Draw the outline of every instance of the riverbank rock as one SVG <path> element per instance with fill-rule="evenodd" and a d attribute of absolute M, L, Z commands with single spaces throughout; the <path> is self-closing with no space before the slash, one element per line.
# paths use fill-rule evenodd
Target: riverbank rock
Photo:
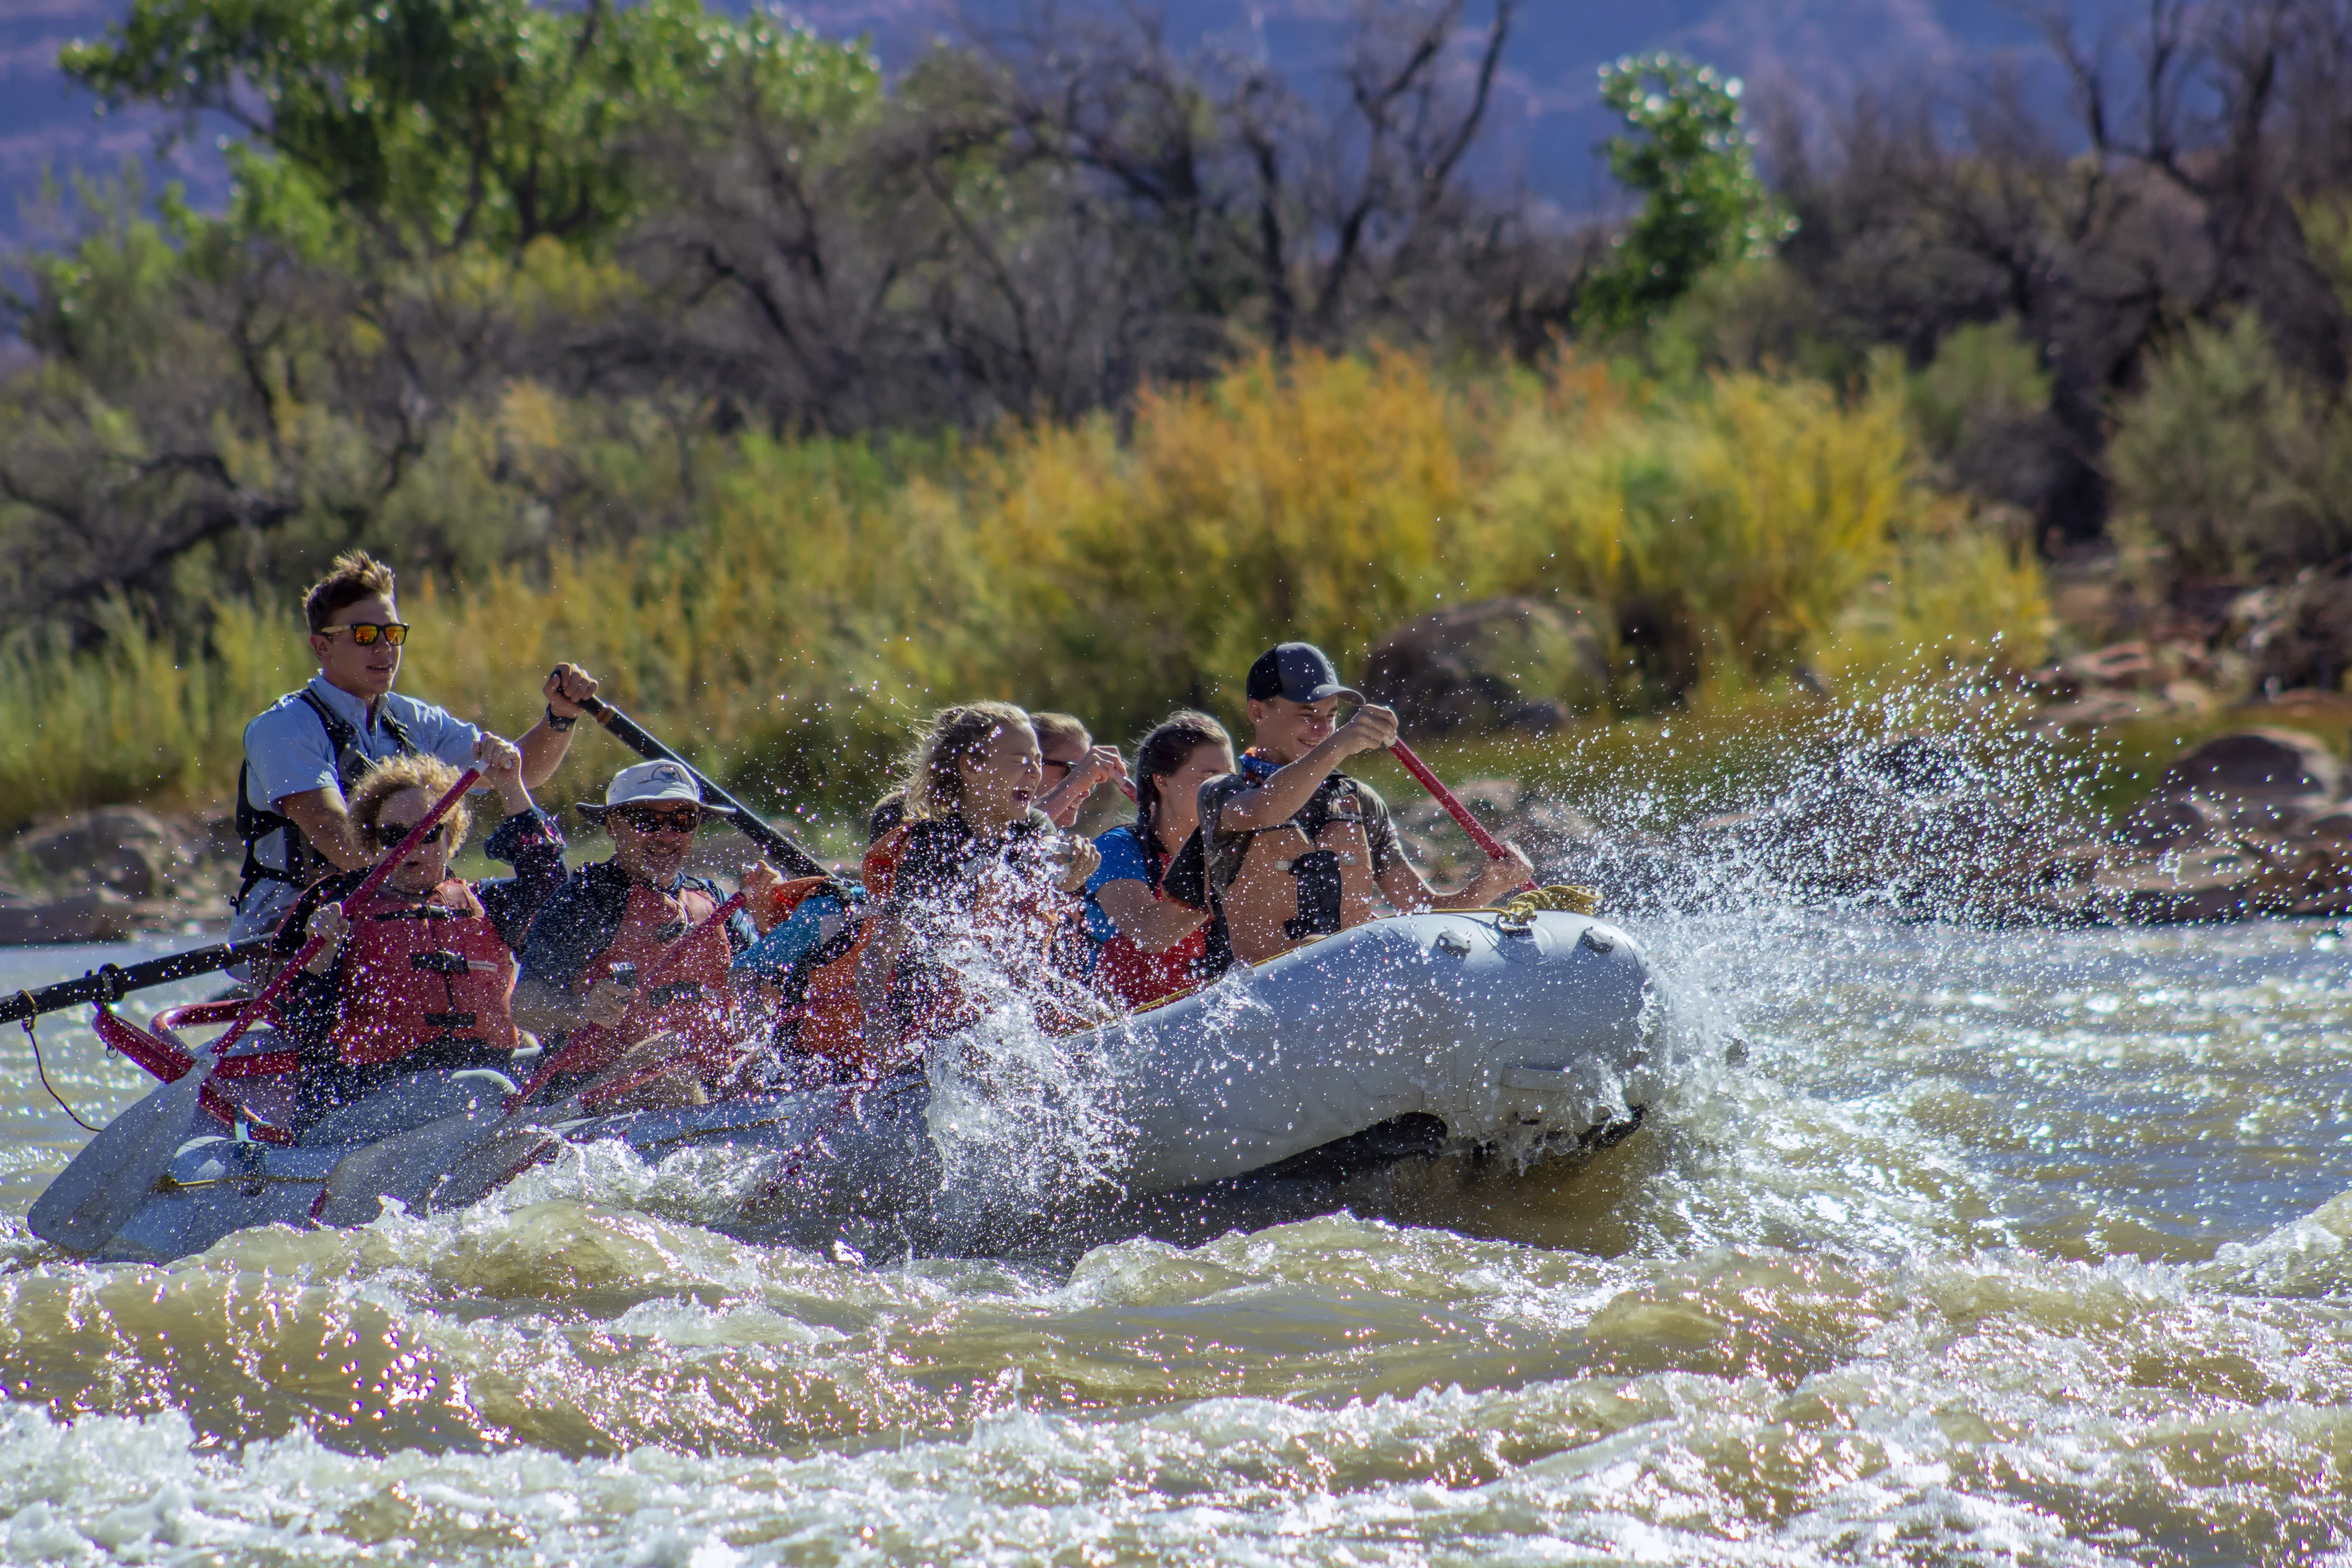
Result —
<path fill-rule="evenodd" d="M 242 850 L 225 817 L 172 817 L 134 806 L 110 806 L 37 824 L 16 836 L 0 860 L 0 943 L 111 941 L 142 930 L 180 929 L 190 921 L 223 921 Z"/>
<path fill-rule="evenodd" d="M 1393 629 L 1374 645 L 1365 662 L 1362 689 L 1373 701 L 1395 708 L 1406 734 L 1419 739 L 1517 730 L 1540 733 L 1558 728 L 1572 715 L 1593 711 L 1606 700 L 1610 670 L 1594 613 L 1580 605 L 1563 606 L 1525 598 L 1499 598 L 1438 612 Z"/>
<path fill-rule="evenodd" d="M 1537 867 L 1539 880 L 1570 879 L 1565 870 L 1599 836 L 1591 824 L 1576 812 L 1538 797 L 1512 779 L 1484 778 L 1466 781 L 1454 788 L 1454 795 L 1489 833 L 1518 846 Z M 1406 854 L 1428 874 L 1449 879 L 1465 875 L 1483 858 L 1452 817 L 1433 799 L 1424 799 L 1391 809 Z"/>
<path fill-rule="evenodd" d="M 2191 749 L 2165 772 L 2160 785 L 2167 793 L 2197 795 L 2226 805 L 2231 826 L 2249 829 L 2286 828 L 2324 814 L 2345 791 L 2345 765 L 2316 739 L 2298 731 L 2264 727 L 2218 736 Z"/>

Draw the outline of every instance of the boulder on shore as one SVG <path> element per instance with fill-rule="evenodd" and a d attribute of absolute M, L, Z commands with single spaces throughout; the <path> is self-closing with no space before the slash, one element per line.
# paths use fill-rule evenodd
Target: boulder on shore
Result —
<path fill-rule="evenodd" d="M 2165 772 L 2160 787 L 2168 793 L 2194 793 L 2226 805 L 2233 826 L 2256 830 L 2287 828 L 2323 813 L 2344 792 L 2345 765 L 2314 737 L 2297 731 L 2265 727 L 2217 736 L 2191 749 Z"/>
<path fill-rule="evenodd" d="M 1610 674 L 1597 616 L 1587 608 L 1507 596 L 1433 613 L 1389 632 L 1368 655 L 1361 684 L 1368 698 L 1395 709 L 1408 735 L 1431 738 L 1514 730 L 1546 733 L 1574 715 L 1596 710 L 1606 700 Z"/>

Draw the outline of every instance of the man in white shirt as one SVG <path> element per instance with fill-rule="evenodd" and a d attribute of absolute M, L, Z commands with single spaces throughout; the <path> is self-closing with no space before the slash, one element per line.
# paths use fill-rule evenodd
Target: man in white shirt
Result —
<path fill-rule="evenodd" d="M 485 731 L 437 707 L 392 691 L 409 628 L 398 619 L 394 572 L 362 552 L 338 556 L 328 574 L 308 590 L 304 609 L 320 674 L 251 721 L 245 733 L 236 820 L 247 851 L 231 936 L 236 941 L 273 931 L 307 885 L 330 870 L 360 868 L 373 859 L 355 836 L 346 811 L 346 791 L 370 763 L 404 752 L 425 753 L 463 768 L 478 757 Z M 535 789 L 557 769 L 569 747 L 569 731 L 599 684 L 586 671 L 568 663 L 558 665 L 545 681 L 546 716 L 520 740 L 524 784 Z"/>

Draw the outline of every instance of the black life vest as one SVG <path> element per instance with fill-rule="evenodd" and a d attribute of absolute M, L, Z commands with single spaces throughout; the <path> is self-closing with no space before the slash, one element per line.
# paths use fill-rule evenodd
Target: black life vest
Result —
<path fill-rule="evenodd" d="M 241 763 L 236 799 L 236 826 L 245 848 L 240 886 L 230 904 L 239 909 L 257 883 L 274 880 L 303 888 L 337 868 L 311 847 L 302 830 L 288 817 L 252 804 L 249 792 L 250 759 Z M 357 749 L 357 729 L 327 706 L 307 686 L 295 694 L 319 716 L 334 753 L 338 783 L 347 798 L 355 780 L 373 761 Z M 377 719 L 394 742 L 396 754 L 407 755 L 419 753 L 404 728 L 386 713 Z M 263 863 L 257 853 L 261 842 L 275 833 L 284 835 L 284 870 Z"/>

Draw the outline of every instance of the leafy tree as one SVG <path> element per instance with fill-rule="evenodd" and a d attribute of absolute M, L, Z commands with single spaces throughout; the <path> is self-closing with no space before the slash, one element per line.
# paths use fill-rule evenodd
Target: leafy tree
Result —
<path fill-rule="evenodd" d="M 514 255 L 541 237 L 590 246 L 615 235 L 637 213 L 643 194 L 635 153 L 650 128 L 732 90 L 846 115 L 879 95 L 878 71 L 869 56 L 757 12 L 740 19 L 706 12 L 698 0 L 647 0 L 625 7 L 598 0 L 572 9 L 522 0 L 135 0 L 130 16 L 100 42 L 67 47 L 61 68 L 109 102 L 224 114 L 247 133 L 230 151 L 240 216 L 249 227 L 316 258 L 341 238 L 428 258 L 477 244 Z M 338 232 L 341 219 L 356 220 L 358 235 Z"/>
<path fill-rule="evenodd" d="M 1613 258 L 1589 280 L 1580 311 L 1586 324 L 1603 330 L 1643 325 L 1682 296 L 1706 269 L 1721 262 L 1764 258 L 1795 229 L 1792 222 L 1767 191 L 1756 171 L 1739 111 L 1742 83 L 1676 55 L 1662 54 L 1622 58 L 1601 71 L 1601 100 L 1622 118 L 1631 134 L 1613 137 L 1604 146 L 1614 178 L 1644 198 L 1644 206 L 1622 234 L 1612 237 Z"/>

